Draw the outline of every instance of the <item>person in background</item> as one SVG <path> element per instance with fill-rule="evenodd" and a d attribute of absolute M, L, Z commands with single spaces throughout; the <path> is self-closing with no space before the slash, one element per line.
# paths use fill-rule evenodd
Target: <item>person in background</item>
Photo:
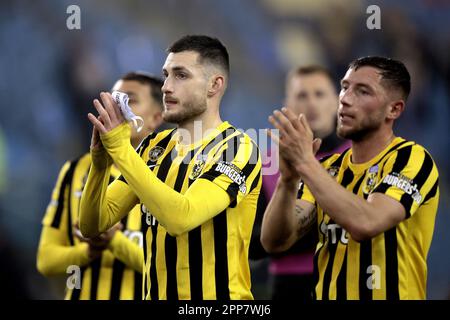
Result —
<path fill-rule="evenodd" d="M 65 274 L 70 266 L 76 266 L 80 268 L 81 284 L 80 288 L 75 287 L 66 289 L 65 299 L 78 300 L 107 300 L 126 299 L 142 300 L 142 270 L 144 265 L 143 256 L 143 235 L 141 231 L 141 210 L 139 206 L 132 208 L 129 215 L 100 235 L 89 239 L 81 235 L 78 224 L 81 193 L 85 185 L 89 169 L 92 163 L 90 153 L 86 153 L 77 159 L 65 163 L 61 170 L 49 205 L 45 214 L 37 256 L 37 269 L 45 276 Z M 137 148 L 143 139 L 157 130 L 163 122 L 162 117 L 163 105 L 161 88 L 163 84 L 162 80 L 143 72 L 130 72 L 121 77 L 113 86 L 112 91 L 120 91 L 128 94 L 130 107 L 135 115 L 143 117 L 144 125 L 141 131 L 132 130 L 130 140 L 133 147 Z M 112 167 L 111 182 L 120 175 L 117 168 Z"/>
<path fill-rule="evenodd" d="M 349 147 L 349 141 L 339 138 L 336 133 L 336 123 L 338 103 L 338 98 L 332 75 L 326 68 L 318 65 L 306 65 L 293 68 L 286 77 L 285 92 L 285 106 L 295 115 L 304 114 L 310 123 L 314 136 L 322 140 L 321 147 L 316 157 L 320 158 L 334 153 L 338 153 Z M 313 259 L 317 237 L 317 230 L 311 229 L 301 240 L 296 242 L 287 252 L 271 255 L 269 263 L 269 270 L 272 299 L 277 300 L 293 299 L 299 301 L 307 301 L 312 299 L 313 274 Z M 271 175 L 263 175 L 263 186 L 264 198 L 270 201 L 280 174 L 278 173 Z M 296 290 L 291 290 L 292 286 L 296 286 Z M 263 212 L 259 217 L 262 222 Z M 253 250 L 258 246 L 252 245 Z"/>

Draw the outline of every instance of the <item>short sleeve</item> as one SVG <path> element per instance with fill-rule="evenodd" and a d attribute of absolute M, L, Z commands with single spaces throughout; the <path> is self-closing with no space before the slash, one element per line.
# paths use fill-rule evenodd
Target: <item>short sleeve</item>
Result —
<path fill-rule="evenodd" d="M 231 200 L 238 203 L 255 188 L 261 178 L 261 159 L 259 149 L 253 141 L 246 134 L 238 134 L 227 140 L 219 149 L 211 161 L 207 162 L 198 179 L 205 179 L 212 182 L 224 190 L 229 194 Z"/>
<path fill-rule="evenodd" d="M 382 176 L 379 183 L 375 187 L 372 193 L 383 193 L 398 201 L 404 206 L 407 218 L 413 215 L 436 187 L 438 182 L 438 171 L 434 161 L 430 155 L 424 148 L 419 145 L 409 145 L 398 150 L 386 161 L 383 167 Z"/>

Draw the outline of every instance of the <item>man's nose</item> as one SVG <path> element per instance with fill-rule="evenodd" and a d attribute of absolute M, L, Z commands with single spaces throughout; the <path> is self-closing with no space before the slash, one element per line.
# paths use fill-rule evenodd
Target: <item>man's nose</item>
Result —
<path fill-rule="evenodd" d="M 166 78 L 161 89 L 163 93 L 166 93 L 173 92 L 172 86 L 170 80 L 167 78 Z"/>
<path fill-rule="evenodd" d="M 344 93 L 342 90 L 339 96 L 339 103 L 343 105 L 350 106 L 352 102 L 352 95 L 350 90 L 348 88 Z"/>

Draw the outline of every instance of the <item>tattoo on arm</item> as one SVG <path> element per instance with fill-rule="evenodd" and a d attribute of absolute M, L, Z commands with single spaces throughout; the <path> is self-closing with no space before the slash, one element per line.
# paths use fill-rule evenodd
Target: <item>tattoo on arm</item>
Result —
<path fill-rule="evenodd" d="M 298 205 L 296 205 L 295 210 L 295 214 L 297 222 L 297 235 L 298 239 L 302 238 L 313 226 L 315 221 L 316 221 L 316 211 L 315 207 L 311 212 L 308 213 L 305 209 Z"/>

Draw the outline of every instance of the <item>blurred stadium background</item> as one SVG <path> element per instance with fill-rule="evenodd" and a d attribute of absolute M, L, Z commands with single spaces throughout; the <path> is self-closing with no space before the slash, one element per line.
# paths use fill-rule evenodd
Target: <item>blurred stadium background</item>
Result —
<path fill-rule="evenodd" d="M 267 116 L 282 104 L 285 72 L 297 64 L 318 63 L 330 67 L 337 81 L 343 76 L 349 62 L 356 57 L 375 54 L 392 56 L 405 62 L 412 74 L 413 88 L 406 112 L 397 124 L 397 134 L 423 144 L 433 155 L 440 170 L 441 199 L 429 261 L 428 299 L 448 299 L 450 295 L 450 258 L 448 254 L 450 242 L 449 164 L 450 46 L 450 0 L 408 0 L 374 1 L 342 0 L 233 0 L 222 1 L 202 0 L 119 0 L 22 1 L 2 0 L 0 6 L 0 200 L 0 296 L 39 299 L 57 299 L 65 278 L 50 281 L 36 272 L 35 259 L 42 218 L 59 169 L 64 162 L 88 150 L 91 130 L 86 115 L 92 108 L 91 100 L 102 90 L 108 90 L 120 75 L 131 70 L 146 70 L 159 75 L 166 56 L 164 49 L 173 41 L 185 34 L 206 34 L 218 37 L 226 44 L 230 52 L 232 73 L 231 83 L 222 106 L 222 116 L 243 129 L 268 127 Z M 267 264 L 264 260 L 252 263 L 255 298 L 269 298 Z M 368 30 L 366 8 L 374 3 L 381 8 L 381 30 Z M 67 6 L 77 4 L 81 10 L 81 30 L 67 30 Z"/>

